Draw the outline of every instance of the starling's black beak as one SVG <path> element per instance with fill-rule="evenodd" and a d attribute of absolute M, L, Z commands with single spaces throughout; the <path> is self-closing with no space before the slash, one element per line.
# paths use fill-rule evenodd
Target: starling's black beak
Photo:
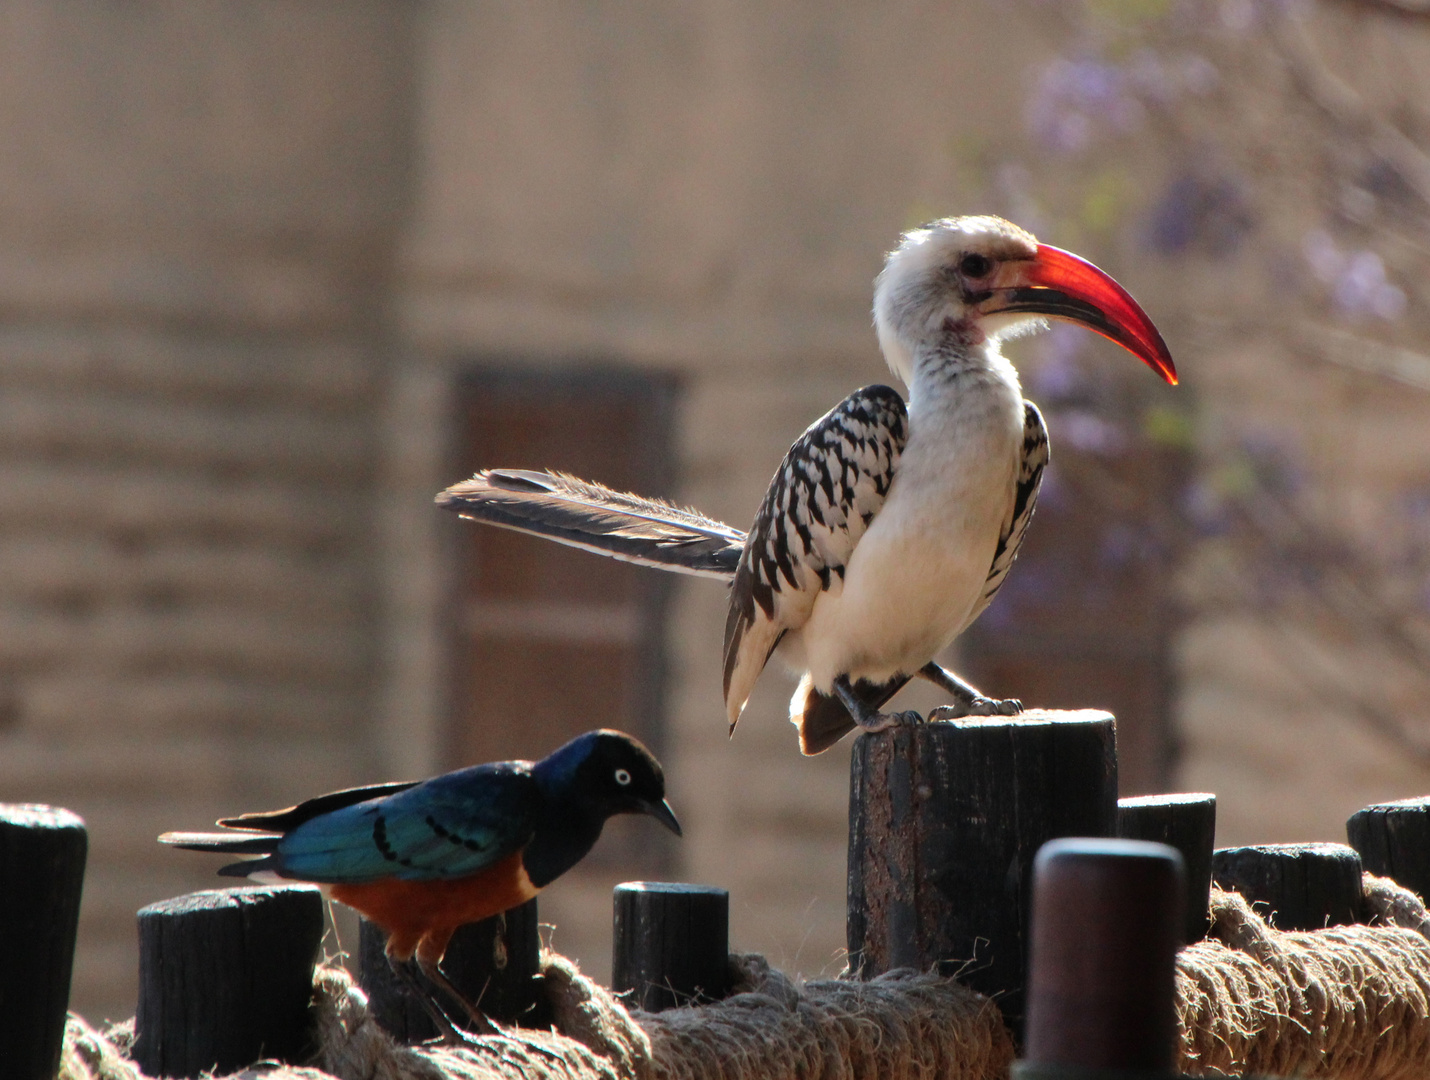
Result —
<path fill-rule="evenodd" d="M 683 836 L 681 827 L 672 809 L 665 799 L 658 802 L 647 800 L 640 800 L 638 804 L 641 811 L 654 818 L 677 836 Z"/>

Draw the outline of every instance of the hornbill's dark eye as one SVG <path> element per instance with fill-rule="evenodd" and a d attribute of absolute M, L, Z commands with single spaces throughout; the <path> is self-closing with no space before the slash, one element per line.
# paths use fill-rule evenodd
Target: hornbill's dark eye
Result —
<path fill-rule="evenodd" d="M 992 260 L 981 254 L 971 253 L 964 256 L 958 265 L 959 272 L 968 279 L 980 279 L 990 273 L 993 267 Z"/>

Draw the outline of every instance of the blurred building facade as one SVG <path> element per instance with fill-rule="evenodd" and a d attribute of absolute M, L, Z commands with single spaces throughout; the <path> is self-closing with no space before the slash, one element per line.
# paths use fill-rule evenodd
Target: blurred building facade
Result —
<path fill-rule="evenodd" d="M 479 464 L 567 468 L 618 485 L 667 494 L 743 527 L 791 439 L 854 387 L 888 379 L 868 324 L 871 282 L 899 230 L 942 212 L 1018 212 L 1017 199 L 967 175 L 968 150 L 1024 126 L 1028 71 L 1057 54 L 1059 32 L 1035 4 L 940 7 L 399 2 L 59 5 L 20 0 L 0 5 L 0 528 L 0 800 L 63 804 L 86 817 L 92 846 L 72 1004 L 94 1020 L 133 1010 L 136 908 L 216 881 L 211 861 L 157 848 L 155 834 L 361 782 L 417 776 L 491 757 L 535 755 L 597 723 L 635 730 L 659 749 L 687 837 L 661 847 L 641 822 L 617 822 L 589 866 L 554 885 L 540 902 L 555 945 L 600 975 L 608 965 L 611 884 L 633 876 L 671 876 L 730 888 L 734 942 L 805 975 L 842 966 L 847 747 L 804 761 L 783 715 L 790 681 L 767 675 L 733 739 L 726 738 L 718 668 L 725 595 L 719 585 L 665 579 L 445 518 L 431 496 Z M 1199 448 L 1163 439 L 1108 469 L 1092 404 L 1070 397 L 1065 449 L 1053 413 L 1054 481 L 1028 556 L 962 658 L 992 691 L 1052 706 L 1110 706 L 1122 716 L 1127 793 L 1191 785 L 1225 792 L 1224 839 L 1321 839 L 1363 802 L 1418 793 L 1424 767 L 1327 721 L 1316 749 L 1265 730 L 1251 684 L 1264 679 L 1241 624 L 1180 611 L 1173 581 L 1187 559 L 1165 517 L 1143 544 L 1161 490 L 1182 490 Z M 1245 357 L 1199 355 L 1180 279 L 1103 244 L 1102 258 L 1161 322 L 1193 393 L 1270 400 L 1275 380 L 1248 374 Z M 1018 343 L 1035 388 L 1055 376 L 1048 354 Z M 1106 495 L 1091 520 L 1078 491 Z M 1066 247 L 1098 237 L 1046 235 Z"/>

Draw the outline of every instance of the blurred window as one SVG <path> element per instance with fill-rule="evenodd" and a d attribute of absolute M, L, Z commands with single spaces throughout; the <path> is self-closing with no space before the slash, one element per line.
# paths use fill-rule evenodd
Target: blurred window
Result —
<path fill-rule="evenodd" d="M 449 767 L 493 760 L 540 757 L 579 733 L 602 726 L 628 731 L 660 753 L 663 711 L 665 609 L 672 576 L 508 530 L 462 522 L 456 532 L 457 587 L 452 611 L 456 666 L 447 752 Z M 458 392 L 456 477 L 491 466 L 557 470 L 641 494 L 669 495 L 674 483 L 672 419 L 677 383 L 670 375 L 616 368 L 542 371 L 476 366 L 463 373 Z"/>

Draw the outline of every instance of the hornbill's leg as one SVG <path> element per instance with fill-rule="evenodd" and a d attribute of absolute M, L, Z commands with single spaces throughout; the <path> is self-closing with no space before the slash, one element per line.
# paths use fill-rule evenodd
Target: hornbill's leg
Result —
<path fill-rule="evenodd" d="M 968 716 L 1016 715 L 1024 710 L 1019 699 L 996 699 L 988 697 L 953 673 L 930 660 L 917 674 L 940 687 L 955 699 L 952 705 L 940 706 L 930 711 L 928 720 L 942 720 Z"/>
<path fill-rule="evenodd" d="M 840 675 L 833 680 L 832 689 L 861 729 L 866 732 L 877 732 L 899 724 L 920 723 L 923 719 L 916 711 L 884 713 L 866 703 L 855 691 L 846 675 Z"/>

